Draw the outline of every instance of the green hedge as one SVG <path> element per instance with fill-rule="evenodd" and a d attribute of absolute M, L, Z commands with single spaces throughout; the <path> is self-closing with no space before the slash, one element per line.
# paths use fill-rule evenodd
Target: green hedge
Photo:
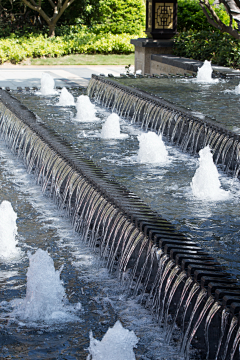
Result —
<path fill-rule="evenodd" d="M 175 55 L 194 59 L 203 61 L 208 60 L 215 64 L 236 68 L 240 68 L 240 45 L 239 41 L 235 39 L 230 35 L 226 33 L 222 33 L 216 30 L 210 31 L 190 31 L 181 33 L 175 37 L 174 48 L 173 50 Z"/>
<path fill-rule="evenodd" d="M 56 27 L 55 32 L 57 36 L 66 35 L 71 33 L 80 31 L 85 24 L 94 34 L 104 33 L 121 34 L 126 33 L 134 35 L 144 28 L 145 20 L 145 9 L 144 0 L 75 0 L 65 11 L 58 21 Z M 38 13 L 28 8 L 25 14 L 20 5 L 22 0 L 0 0 L 0 5 L 9 13 L 8 16 L 4 16 L 4 10 L 1 14 L 0 21 L 0 38 L 7 38 L 13 33 L 18 36 L 28 36 L 29 33 L 42 34 L 48 34 L 48 26 L 42 17 L 40 23 Z M 42 1 L 42 6 L 44 11 L 51 17 L 52 12 L 52 8 L 48 0 Z"/>
<path fill-rule="evenodd" d="M 103 54 L 108 54 L 112 53 L 117 54 L 128 54 L 134 52 L 134 46 L 130 44 L 130 39 L 134 38 L 133 35 L 127 34 L 96 34 L 90 33 L 88 29 L 82 29 L 82 31 L 77 34 L 73 34 L 61 36 L 57 36 L 53 38 L 49 38 L 43 35 L 30 34 L 29 36 L 17 37 L 13 35 L 11 37 L 4 39 L 0 39 L 0 64 L 9 61 L 13 63 L 17 63 L 29 57 L 58 57 L 64 55 L 77 53 L 82 54 L 94 54 L 98 53 Z M 136 34 L 135 37 L 139 37 L 139 34 Z"/>

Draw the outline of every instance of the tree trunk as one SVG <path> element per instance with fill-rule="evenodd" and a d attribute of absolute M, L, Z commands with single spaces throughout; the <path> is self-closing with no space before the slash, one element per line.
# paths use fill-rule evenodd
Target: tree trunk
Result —
<path fill-rule="evenodd" d="M 55 29 L 56 23 L 55 22 L 49 25 L 49 37 L 54 37 L 55 35 Z"/>

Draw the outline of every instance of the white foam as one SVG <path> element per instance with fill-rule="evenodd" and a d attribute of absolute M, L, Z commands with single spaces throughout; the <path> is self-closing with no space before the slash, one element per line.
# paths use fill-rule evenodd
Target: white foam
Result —
<path fill-rule="evenodd" d="M 55 85 L 54 79 L 47 73 L 43 73 L 41 79 L 41 85 L 40 92 L 37 93 L 43 95 L 45 96 L 58 94 L 56 93 L 58 92 L 54 89 Z"/>
<path fill-rule="evenodd" d="M 26 297 L 23 299 L 16 299 L 11 301 L 11 305 L 15 308 L 10 315 L 11 318 L 16 318 L 21 320 L 30 321 L 61 322 L 77 320 L 78 318 L 73 313 L 81 308 L 81 304 L 79 303 L 74 306 L 67 305 L 67 301 L 64 288 L 63 283 L 60 279 L 61 270 L 55 270 L 54 263 L 52 259 L 47 252 L 40 249 L 38 249 L 33 256 L 29 254 L 29 267 L 27 273 L 27 282 Z"/>
<path fill-rule="evenodd" d="M 240 94 L 240 84 L 238 85 L 232 90 L 228 89 L 224 90 L 224 93 L 232 93 L 238 95 Z"/>
<path fill-rule="evenodd" d="M 120 139 L 128 137 L 128 135 L 126 134 L 121 134 L 120 132 L 120 128 L 119 117 L 118 115 L 113 113 L 113 114 L 110 115 L 105 122 L 102 127 L 101 136 L 101 138 L 106 139 Z"/>
<path fill-rule="evenodd" d="M 199 159 L 199 166 L 195 173 L 193 178 L 191 184 L 192 191 L 194 196 L 202 200 L 210 200 L 214 201 L 225 200 L 229 198 L 230 194 L 228 191 L 221 189 L 221 185 L 217 168 L 213 161 L 212 153 L 209 146 L 206 147 L 199 151 L 200 158 Z"/>
<path fill-rule="evenodd" d="M 139 145 L 139 149 L 137 159 L 140 163 L 150 163 L 154 164 L 159 163 L 164 163 L 168 162 L 168 153 L 162 138 L 161 134 L 159 135 L 153 132 L 147 132 L 149 133 L 144 133 L 138 136 Z"/>
<path fill-rule="evenodd" d="M 17 233 L 17 226 L 16 222 L 17 218 L 17 214 L 13 209 L 11 204 L 9 201 L 3 200 L 0 206 L 0 257 L 5 259 L 9 259 L 16 256 L 19 252 L 19 249 L 16 247 L 17 243 L 16 237 Z"/>
<path fill-rule="evenodd" d="M 86 95 L 80 95 L 77 100 L 76 107 L 77 108 L 77 112 L 75 120 L 78 120 L 84 122 L 91 122 L 97 120 L 96 116 L 96 112 L 95 105 L 91 103 L 91 102 L 88 96 Z"/>
<path fill-rule="evenodd" d="M 94 338 L 92 332 L 90 332 L 90 345 L 88 349 L 89 353 L 87 360 L 136 360 L 135 355 L 133 349 L 137 345 L 138 339 L 134 332 L 127 329 L 124 329 L 120 321 L 117 321 L 113 327 L 114 328 L 109 328 L 105 335 L 103 337 L 101 341 Z"/>
<path fill-rule="evenodd" d="M 203 65 L 201 66 L 203 67 L 198 68 L 197 77 L 195 81 L 197 82 L 210 83 L 214 83 L 218 82 L 218 79 L 213 79 L 212 76 L 212 72 L 213 70 L 211 65 L 211 61 L 209 61 L 205 60 Z"/>
<path fill-rule="evenodd" d="M 75 106 L 74 98 L 72 94 L 64 87 L 63 87 L 60 94 L 59 101 L 56 105 L 59 106 Z"/>

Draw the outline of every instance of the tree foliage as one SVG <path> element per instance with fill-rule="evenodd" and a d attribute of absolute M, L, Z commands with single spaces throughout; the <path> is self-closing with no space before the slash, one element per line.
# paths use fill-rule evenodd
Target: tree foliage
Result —
<path fill-rule="evenodd" d="M 218 15 L 216 10 L 209 0 L 199 0 L 199 3 L 206 17 L 209 24 L 213 26 L 221 32 L 225 32 L 228 33 L 236 39 L 240 39 L 240 34 L 238 30 L 237 30 L 233 20 L 236 13 L 240 14 L 240 0 L 220 0 L 220 3 L 224 5 L 226 11 L 229 17 L 229 24 L 227 24 L 221 20 Z"/>
<path fill-rule="evenodd" d="M 145 15 L 145 11 L 144 0 L 75 0 L 65 10 L 57 20 L 55 29 L 56 35 L 62 35 L 73 31 L 73 26 L 78 26 L 78 30 L 84 25 L 90 28 L 92 32 L 97 34 L 104 33 L 109 33 L 118 34 L 125 33 L 134 34 L 141 33 L 144 27 Z M 30 32 L 35 33 L 40 32 L 45 34 L 49 28 L 46 18 L 36 9 L 35 5 L 29 7 L 23 3 L 27 1 L 31 6 L 34 2 L 38 5 L 40 1 L 41 5 L 41 9 L 47 16 L 50 20 L 53 15 L 53 8 L 50 2 L 58 4 L 59 0 L 0 0 L 0 37 L 7 37 L 12 32 L 22 36 Z M 60 2 L 64 4 L 66 0 Z M 4 9 L 1 13 L 1 8 Z"/>
<path fill-rule="evenodd" d="M 49 5 L 50 3 L 51 9 L 51 15 L 45 11 L 43 6 L 45 1 L 41 0 L 22 0 L 25 5 L 31 9 L 38 12 L 41 17 L 45 20 L 49 27 L 49 36 L 55 36 L 55 30 L 56 24 L 59 19 L 67 8 L 75 1 L 73 0 L 48 0 Z"/>
<path fill-rule="evenodd" d="M 198 1 L 194 0 L 178 0 L 178 13 L 177 26 L 178 32 L 186 31 L 190 30 L 199 31 L 204 30 L 208 31 L 212 31 L 212 27 L 206 20 L 206 18 Z M 222 3 L 218 6 L 213 6 L 214 9 L 221 21 L 228 25 L 229 23 L 229 18 L 228 14 L 225 9 Z"/>

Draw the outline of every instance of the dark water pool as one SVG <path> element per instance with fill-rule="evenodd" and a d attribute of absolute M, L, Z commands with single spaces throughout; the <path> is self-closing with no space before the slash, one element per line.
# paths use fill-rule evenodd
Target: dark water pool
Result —
<path fill-rule="evenodd" d="M 97 107 L 98 121 L 84 123 L 75 120 L 76 108 L 62 108 L 56 105 L 58 96 L 44 98 L 33 93 L 14 93 L 15 96 L 38 115 L 46 125 L 65 137 L 75 150 L 81 155 L 89 157 L 126 187 L 141 197 L 144 201 L 165 218 L 171 221 L 175 226 L 197 242 L 224 265 L 240 280 L 240 247 L 239 242 L 240 220 L 240 209 L 239 198 L 240 190 L 239 181 L 227 177 L 223 174 L 220 175 L 222 187 L 230 192 L 229 201 L 207 202 L 196 199 L 192 194 L 190 184 L 198 165 L 198 159 L 182 153 L 175 148 L 166 143 L 170 161 L 165 165 L 140 164 L 136 159 L 139 146 L 137 136 L 142 133 L 142 130 L 121 119 L 121 130 L 129 135 L 127 139 L 119 140 L 103 140 L 100 135 L 102 124 L 110 113 L 101 107 Z M 79 92 L 72 93 L 77 97 Z"/>

